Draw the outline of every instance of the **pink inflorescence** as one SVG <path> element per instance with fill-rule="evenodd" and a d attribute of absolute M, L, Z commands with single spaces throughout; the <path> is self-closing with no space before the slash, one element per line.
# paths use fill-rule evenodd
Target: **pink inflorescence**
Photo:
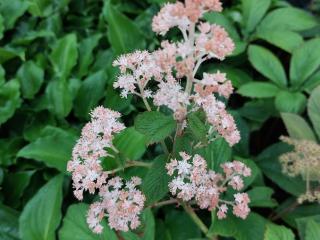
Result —
<path fill-rule="evenodd" d="M 119 230 L 128 231 L 129 227 L 136 228 L 139 224 L 138 216 L 143 207 L 144 199 L 144 195 L 135 187 L 140 184 L 140 178 L 134 178 L 123 186 L 123 181 L 119 178 L 113 178 L 108 180 L 108 174 L 103 169 L 100 163 L 100 158 L 111 155 L 107 153 L 108 148 L 114 148 L 112 141 L 115 134 L 123 130 L 125 126 L 117 120 L 120 118 L 120 113 L 101 107 L 97 107 L 91 113 L 91 121 L 84 126 L 81 136 L 74 148 L 72 154 L 72 160 L 68 162 L 67 170 L 72 173 L 72 177 L 74 190 L 74 194 L 77 199 L 82 200 L 84 191 L 89 191 L 92 195 L 97 190 L 102 201 L 91 204 L 87 220 L 90 227 L 94 232 L 99 233 L 103 230 L 100 223 L 106 212 L 109 220 L 110 227 Z"/>
<path fill-rule="evenodd" d="M 180 152 L 181 160 L 173 159 L 166 166 L 169 175 L 174 177 L 169 184 L 169 188 L 171 193 L 184 201 L 189 201 L 194 200 L 200 208 L 205 209 L 213 210 L 217 209 L 217 215 L 219 219 L 225 218 L 228 210 L 228 206 L 232 206 L 233 210 L 233 214 L 241 218 L 245 219 L 250 211 L 248 204 L 250 200 L 247 193 L 235 193 L 233 201 L 227 201 L 222 199 L 222 195 L 227 191 L 228 186 L 237 191 L 241 190 L 244 186 L 242 177 L 247 177 L 251 175 L 251 170 L 244 164 L 238 161 L 228 162 L 221 165 L 224 175 L 207 169 L 207 164 L 204 158 L 197 154 L 192 157 L 184 152 Z"/>
<path fill-rule="evenodd" d="M 204 13 L 211 11 L 222 12 L 222 3 L 218 0 L 186 0 L 185 3 L 179 2 L 166 4 L 153 19 L 152 28 L 158 34 L 165 35 L 171 28 L 176 27 L 180 30 L 183 36 L 183 40 L 176 42 L 163 41 L 160 48 L 154 52 L 140 51 L 120 56 L 114 63 L 120 70 L 120 74 L 114 84 L 115 88 L 121 89 L 121 95 L 126 98 L 128 94 L 133 94 L 143 98 L 144 102 L 148 104 L 148 99 L 152 100 L 155 106 L 165 106 L 172 110 L 176 120 L 185 126 L 188 113 L 201 109 L 207 114 L 207 122 L 216 130 L 209 133 L 209 140 L 217 138 L 212 133 L 221 135 L 231 146 L 239 142 L 240 136 L 233 118 L 227 111 L 224 103 L 218 99 L 217 95 L 228 99 L 233 92 L 231 81 L 227 79 L 226 74 L 218 72 L 212 74 L 204 73 L 202 79 L 196 79 L 198 70 L 203 62 L 212 58 L 223 60 L 234 51 L 235 45 L 223 27 L 205 22 L 200 21 Z M 186 80 L 186 84 L 181 83 Z"/>

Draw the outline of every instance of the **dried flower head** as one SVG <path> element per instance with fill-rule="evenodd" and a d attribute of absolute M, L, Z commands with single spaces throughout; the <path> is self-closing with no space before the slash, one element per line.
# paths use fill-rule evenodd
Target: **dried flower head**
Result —
<path fill-rule="evenodd" d="M 235 215 L 241 218 L 245 219 L 250 211 L 248 204 L 250 200 L 246 193 L 238 193 L 234 194 L 234 201 L 227 201 L 222 199 L 223 195 L 227 190 L 228 186 L 237 191 L 241 190 L 244 187 L 243 178 L 251 175 L 251 170 L 241 162 L 237 161 L 229 162 L 221 165 L 224 173 L 223 175 L 207 169 L 207 164 L 204 158 L 197 154 L 192 157 L 184 152 L 179 152 L 182 160 L 172 159 L 166 166 L 169 175 L 174 177 L 169 184 L 169 188 L 171 193 L 184 201 L 195 200 L 198 205 L 203 209 L 207 209 L 211 210 L 218 209 L 217 215 L 219 219 L 225 218 L 228 210 L 228 206 L 231 206 Z"/>
<path fill-rule="evenodd" d="M 289 176 L 294 177 L 300 175 L 306 182 L 306 193 L 299 197 L 298 201 L 301 203 L 304 201 L 320 201 L 320 191 L 315 190 L 311 190 L 310 185 L 310 181 L 320 182 L 320 145 L 312 141 L 308 140 L 298 140 L 282 136 L 280 139 L 284 142 L 294 147 L 294 151 L 286 153 L 280 156 L 280 161 L 282 165 L 282 171 Z"/>

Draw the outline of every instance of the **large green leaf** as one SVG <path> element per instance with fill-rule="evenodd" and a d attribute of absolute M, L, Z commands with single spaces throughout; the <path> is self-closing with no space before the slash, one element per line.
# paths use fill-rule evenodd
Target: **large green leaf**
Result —
<path fill-rule="evenodd" d="M 0 157 L 1 155 L 0 161 L 0 165 L 3 166 L 9 166 L 15 163 L 17 151 L 18 152 L 24 144 L 24 140 L 18 137 L 12 137 L 10 138 L 4 138 L 0 139 Z"/>
<path fill-rule="evenodd" d="M 315 51 L 315 49 L 320 49 L 320 38 L 315 38 L 305 43 L 298 48 L 294 51 L 292 56 L 290 68 L 290 80 L 292 85 L 297 86 L 301 86 L 320 66 L 320 51 Z"/>
<path fill-rule="evenodd" d="M 262 0 L 258 1 L 252 0 L 242 0 L 242 2 L 243 22 L 247 32 L 249 33 L 253 31 L 257 25 L 261 20 L 266 13 L 271 3 L 271 0 Z"/>
<path fill-rule="evenodd" d="M 305 240 L 315 240 L 319 239 L 320 233 L 320 223 L 318 223 L 313 220 L 309 220 L 307 223 L 306 229 L 306 233 Z"/>
<path fill-rule="evenodd" d="M 50 56 L 50 60 L 53 66 L 55 73 L 58 78 L 64 78 L 68 77 L 73 67 L 76 65 L 78 57 L 77 42 L 77 38 L 75 34 L 69 34 L 58 40 L 57 41 L 54 45 Z"/>
<path fill-rule="evenodd" d="M 303 112 L 306 106 L 307 102 L 305 95 L 299 92 L 293 93 L 286 91 L 280 91 L 277 95 L 275 101 L 275 105 L 278 111 L 280 112 L 299 113 L 299 114 Z"/>
<path fill-rule="evenodd" d="M 10 118 L 12 117 L 16 110 L 16 109 L 20 107 L 21 103 L 20 94 L 20 89 L 19 91 L 20 86 L 18 81 L 16 80 L 10 80 L 10 81 L 0 87 L 0 125 L 5 122 Z"/>
<path fill-rule="evenodd" d="M 318 25 L 318 20 L 306 11 L 291 7 L 282 7 L 284 8 L 279 8 L 273 11 L 266 16 L 263 20 L 259 26 L 259 31 L 267 29 L 268 30 L 284 30 L 301 31 L 309 29 L 314 27 Z"/>
<path fill-rule="evenodd" d="M 44 79 L 44 72 L 42 68 L 32 61 L 28 61 L 23 64 L 18 71 L 17 75 L 19 82 L 20 80 L 22 94 L 24 98 L 31 99 L 33 98 L 35 94 L 39 91 Z"/>
<path fill-rule="evenodd" d="M 0 64 L 2 64 L 8 61 L 9 60 L 16 58 L 20 58 L 23 61 L 25 61 L 25 49 L 18 47 L 12 48 L 14 47 L 8 46 L 4 46 L 6 47 L 0 47 Z"/>
<path fill-rule="evenodd" d="M 18 235 L 19 229 L 19 224 L 18 219 L 20 214 L 13 209 L 12 209 L 2 204 L 0 204 L 0 239 L 3 240 L 19 240 L 19 233 Z"/>
<path fill-rule="evenodd" d="M 153 162 L 152 166 L 143 180 L 142 189 L 144 193 L 146 196 L 146 204 L 149 205 L 160 200 L 167 194 L 169 190 L 168 187 L 169 177 L 166 170 L 165 166 L 167 161 L 168 156 L 158 156 Z"/>
<path fill-rule="evenodd" d="M 313 124 L 313 126 L 319 138 L 320 138 L 320 86 L 319 86 L 313 91 L 308 101 L 308 114 Z"/>
<path fill-rule="evenodd" d="M 63 175 L 58 175 L 52 179 L 37 192 L 24 208 L 22 213 L 19 219 L 20 229 L 19 229 L 21 238 L 24 240 L 55 240 L 56 230 L 60 223 L 61 217 L 62 191 Z"/>
<path fill-rule="evenodd" d="M 22 16 L 27 9 L 28 7 L 28 2 L 24 0 L 14 0 L 10 1 L 8 0 L 4 0 L 0 2 L 0 16 L 1 14 L 4 20 L 4 25 L 5 29 L 10 29 L 14 27 L 14 25 L 18 18 Z"/>
<path fill-rule="evenodd" d="M 274 191 L 272 188 L 266 187 L 255 187 L 253 188 L 247 192 L 250 198 L 250 206 L 253 207 L 268 207 L 272 208 L 276 206 L 277 206 L 277 202 L 273 199 L 272 198 Z"/>
<path fill-rule="evenodd" d="M 275 85 L 271 83 L 265 82 L 250 82 L 243 85 L 238 89 L 238 93 L 242 95 L 243 96 L 254 98 L 268 98 L 275 97 L 279 91 L 280 89 Z"/>
<path fill-rule="evenodd" d="M 39 161 L 44 162 L 47 166 L 55 168 L 62 172 L 65 172 L 67 163 L 71 158 L 72 149 L 76 142 L 77 138 L 75 135 L 67 131 L 57 128 L 49 127 L 44 130 L 44 134 L 36 140 L 27 145 L 18 152 L 18 157 L 22 157 Z"/>
<path fill-rule="evenodd" d="M 301 240 L 315 240 L 319 238 L 320 230 L 320 215 L 318 214 L 319 215 L 315 215 L 307 217 L 300 218 L 296 219 L 296 221 L 298 228 L 299 235 Z"/>
<path fill-rule="evenodd" d="M 101 70 L 89 76 L 83 81 L 75 99 L 74 109 L 76 116 L 77 116 L 84 119 L 88 119 L 89 117 L 89 112 L 95 107 L 96 107 L 99 101 L 104 96 L 105 88 L 107 77 L 104 71 Z"/>
<path fill-rule="evenodd" d="M 63 225 L 59 232 L 59 240 L 71 240 L 69 239 L 77 240 L 100 240 L 105 239 L 112 240 L 116 240 L 118 239 L 116 235 L 109 227 L 106 223 L 106 219 L 102 220 L 102 224 L 104 228 L 102 234 L 95 234 L 90 230 L 86 221 L 86 217 L 88 209 L 88 205 L 83 203 L 79 204 L 76 204 L 69 206 L 67 213 L 63 220 Z"/>
<path fill-rule="evenodd" d="M 282 113 L 281 116 L 285 124 L 287 130 L 290 136 L 291 137 L 297 139 L 305 139 L 309 140 L 316 141 L 316 138 L 312 130 L 308 124 L 303 118 L 298 115 L 290 113 Z"/>
<path fill-rule="evenodd" d="M 295 240 L 295 237 L 292 231 L 286 227 L 273 224 L 269 223 L 271 224 L 267 224 L 267 226 L 266 231 L 264 236 L 264 240 L 277 240 L 275 239 L 284 240 Z"/>
<path fill-rule="evenodd" d="M 110 0 L 106 0 L 103 10 L 103 14 L 108 24 L 108 38 L 114 51 L 117 55 L 123 53 L 130 52 L 136 49 L 144 49 L 146 44 L 144 37 L 139 28 L 127 17 L 121 13 L 112 5 Z"/>
<path fill-rule="evenodd" d="M 159 142 L 167 137 L 174 131 L 176 124 L 174 120 L 171 116 L 167 116 L 163 114 L 160 112 L 153 111 L 151 112 L 145 112 L 141 114 L 138 115 L 135 120 L 135 129 L 145 135 L 150 143 Z"/>
<path fill-rule="evenodd" d="M 249 59 L 251 63 L 255 68 L 258 71 L 263 75 L 275 83 L 279 86 L 283 86 L 282 87 L 287 85 L 287 80 L 285 72 L 283 67 L 280 61 L 279 60 L 272 52 L 265 48 L 255 45 L 250 45 L 248 52 L 249 56 Z"/>

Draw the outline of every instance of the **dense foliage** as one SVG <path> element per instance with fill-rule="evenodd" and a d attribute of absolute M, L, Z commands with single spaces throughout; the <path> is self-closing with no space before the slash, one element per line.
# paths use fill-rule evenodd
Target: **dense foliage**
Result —
<path fill-rule="evenodd" d="M 288 145 L 279 141 L 280 135 L 288 135 L 292 138 L 320 143 L 320 22 L 317 1 L 310 3 L 309 11 L 296 8 L 283 0 L 252 0 L 224 1 L 224 11 L 220 13 L 209 13 L 204 16 L 207 21 L 224 27 L 236 44 L 236 51 L 224 61 L 210 60 L 203 65 L 200 71 L 215 73 L 217 69 L 226 73 L 236 90 L 229 100 L 228 105 L 240 131 L 241 141 L 231 148 L 221 137 L 195 152 L 205 158 L 210 169 L 218 171 L 220 164 L 234 159 L 243 162 L 251 168 L 252 174 L 245 182 L 245 190 L 250 197 L 251 214 L 244 220 L 231 216 L 223 220 L 218 220 L 215 213 L 194 209 L 197 214 L 209 230 L 205 236 L 186 210 L 174 204 L 157 205 L 158 201 L 170 199 L 168 184 L 170 179 L 165 170 L 166 157 L 161 142 L 171 148 L 170 136 L 174 134 L 176 126 L 172 118 L 157 112 L 147 113 L 142 100 L 134 96 L 122 97 L 112 86 L 119 73 L 111 64 L 121 54 L 140 49 L 155 50 L 163 37 L 156 36 L 151 29 L 152 18 L 159 10 L 165 0 L 52 0 L 1 0 L 0 5 L 0 207 L 0 238 L 5 240 L 98 239 L 204 239 L 219 235 L 219 239 L 254 240 L 296 239 L 317 240 L 320 235 L 320 206 L 318 202 L 297 203 L 297 198 L 306 192 L 306 180 L 303 173 L 291 177 L 283 173 L 279 158 L 293 149 Z M 147 207 L 142 216 L 142 226 L 131 232 L 115 232 L 103 221 L 104 230 L 102 236 L 92 233 L 85 220 L 88 206 L 94 199 L 88 194 L 80 204 L 73 196 L 71 179 L 67 169 L 67 163 L 71 158 L 72 149 L 80 135 L 81 129 L 90 117 L 89 112 L 99 104 L 122 113 L 122 120 L 127 128 L 115 137 L 114 144 L 121 153 L 115 158 L 105 158 L 102 163 L 105 170 L 121 169 L 117 173 L 126 179 L 136 175 L 142 178 L 142 190 L 147 197 Z M 187 151 L 193 141 L 203 141 L 206 129 L 201 115 L 193 114 L 188 119 L 187 134 L 176 142 L 176 149 Z M 310 186 L 317 189 L 320 178 L 316 173 Z M 176 30 L 170 30 L 169 39 L 177 40 L 180 36 Z M 130 163 L 138 160 L 141 166 L 127 167 Z"/>

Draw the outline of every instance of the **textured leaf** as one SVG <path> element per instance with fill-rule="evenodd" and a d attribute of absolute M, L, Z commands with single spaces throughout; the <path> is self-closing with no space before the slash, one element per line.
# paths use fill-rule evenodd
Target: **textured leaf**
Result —
<path fill-rule="evenodd" d="M 306 229 L 306 235 L 305 240 L 317 240 L 319 238 L 320 234 L 320 224 L 315 222 L 314 220 L 310 220 L 312 221 L 308 221 Z"/>
<path fill-rule="evenodd" d="M 71 240 L 69 239 L 77 240 L 102 240 L 100 239 L 116 240 L 118 239 L 115 233 L 111 230 L 107 224 L 105 218 L 101 223 L 104 227 L 101 235 L 93 233 L 89 227 L 86 221 L 86 217 L 88 209 L 88 205 L 83 203 L 79 203 L 81 204 L 76 204 L 69 206 L 67 213 L 63 220 L 63 225 L 59 232 L 59 240 Z"/>
<path fill-rule="evenodd" d="M 290 136 L 291 137 L 297 139 L 305 139 L 309 140 L 316 141 L 316 138 L 312 130 L 308 124 L 303 118 L 298 115 L 290 113 L 282 113 L 281 116 L 285 124 L 287 130 Z"/>
<path fill-rule="evenodd" d="M 319 138 L 320 138 L 320 86 L 313 91 L 308 101 L 308 114 L 313 124 L 313 126 Z"/>
<path fill-rule="evenodd" d="M 277 94 L 275 101 L 275 104 L 278 111 L 281 112 L 298 113 L 302 113 L 305 109 L 307 102 L 305 95 L 299 92 L 293 93 L 286 91 L 282 91 Z"/>
<path fill-rule="evenodd" d="M 319 238 L 320 224 L 320 215 L 312 215 L 312 216 L 300 218 L 296 219 L 296 221 L 300 238 L 302 240 L 313 240 Z M 317 238 L 312 238 L 315 237 Z"/>
<path fill-rule="evenodd" d="M 242 95 L 243 96 L 255 98 L 268 98 L 275 97 L 279 91 L 279 88 L 275 85 L 270 83 L 264 82 L 251 82 L 243 85 L 238 89 L 238 93 Z"/>
<path fill-rule="evenodd" d="M 272 188 L 266 187 L 255 187 L 253 188 L 247 192 L 249 194 L 250 200 L 250 206 L 253 207 L 268 207 L 272 208 L 276 206 L 277 206 L 277 202 L 273 199 L 272 198 L 274 191 Z"/>
<path fill-rule="evenodd" d="M 62 172 L 65 172 L 67 163 L 71 158 L 72 149 L 76 142 L 77 137 L 73 134 L 64 130 L 57 128 L 49 127 L 44 130 L 48 132 L 33 142 L 27 145 L 18 152 L 18 157 L 22 157 L 30 159 L 34 159 L 38 161 L 44 162 L 47 166 L 55 168 Z M 60 145 L 57 148 L 57 142 Z"/>
<path fill-rule="evenodd" d="M 58 40 L 57 41 L 53 47 L 50 57 L 50 59 L 57 77 L 62 78 L 68 77 L 73 67 L 76 65 L 78 57 L 77 42 L 77 38 L 75 34 L 69 34 Z"/>
<path fill-rule="evenodd" d="M 195 138 L 195 140 L 205 143 L 207 142 L 207 134 L 208 132 L 204 123 L 200 118 L 197 113 L 193 113 L 189 114 L 187 122 L 188 122 L 188 126 L 190 129 L 192 133 Z"/>
<path fill-rule="evenodd" d="M 23 64 L 18 71 L 17 75 L 19 82 L 20 80 L 22 94 L 24 98 L 31 99 L 33 98 L 35 94 L 39 91 L 44 79 L 44 71 L 32 61 L 28 61 Z"/>
<path fill-rule="evenodd" d="M 146 196 L 146 205 L 149 205 L 160 200 L 167 194 L 169 190 L 168 187 L 169 177 L 166 170 L 165 166 L 167 161 L 167 156 L 158 156 L 153 162 L 152 166 L 143 180 L 142 189 L 144 193 Z"/>
<path fill-rule="evenodd" d="M 108 38 L 114 51 L 117 55 L 128 52 L 130 52 L 136 49 L 144 49 L 146 44 L 144 37 L 140 30 L 131 20 L 121 13 L 112 5 L 110 0 L 106 0 L 104 5 L 103 14 L 108 24 Z"/>
<path fill-rule="evenodd" d="M 259 23 L 266 13 L 271 3 L 271 0 L 262 0 L 258 1 L 252 0 L 242 0 L 242 5 L 243 19 L 246 30 L 248 33 L 253 31 L 257 25 Z"/>
<path fill-rule="evenodd" d="M 76 116 L 77 116 L 84 119 L 88 119 L 89 117 L 89 112 L 95 107 L 96 107 L 99 101 L 104 95 L 106 80 L 107 77 L 104 71 L 99 71 L 89 76 L 83 81 L 75 99 L 74 109 Z"/>
<path fill-rule="evenodd" d="M 282 240 L 295 240 L 295 237 L 292 231 L 286 227 L 273 224 L 267 224 L 267 226 L 266 231 L 264 236 L 264 240 L 273 240 L 277 239 Z"/>
<path fill-rule="evenodd" d="M 285 72 L 281 63 L 277 57 L 270 51 L 262 47 L 255 45 L 250 45 L 248 52 L 249 56 L 249 59 L 251 63 L 255 68 L 258 71 L 263 75 L 275 83 L 280 86 L 286 86 L 287 84 L 287 80 Z"/>
<path fill-rule="evenodd" d="M 19 221 L 18 223 L 19 214 L 15 210 L 8 207 L 2 204 L 0 204 L 0 239 L 3 240 L 19 240 L 19 233 L 18 235 L 19 227 Z"/>
<path fill-rule="evenodd" d="M 315 51 L 315 49 L 320 49 L 320 38 L 315 38 L 305 43 L 298 48 L 294 51 L 292 56 L 290 68 L 290 76 L 291 84 L 295 86 L 301 86 L 307 79 L 309 77 L 320 67 L 320 53 L 319 51 Z"/>
<path fill-rule="evenodd" d="M 19 220 L 20 227 L 19 231 L 22 239 L 27 240 L 55 240 L 55 231 L 60 224 L 61 216 L 62 192 L 63 175 L 58 175 L 52 179 L 37 192 L 24 208 Z"/>
<path fill-rule="evenodd" d="M 137 116 L 135 120 L 135 129 L 141 133 L 145 135 L 150 143 L 159 142 L 167 137 L 174 131 L 176 124 L 172 117 L 171 116 L 167 116 L 159 112 L 151 111 L 153 112 L 145 112 Z"/>

